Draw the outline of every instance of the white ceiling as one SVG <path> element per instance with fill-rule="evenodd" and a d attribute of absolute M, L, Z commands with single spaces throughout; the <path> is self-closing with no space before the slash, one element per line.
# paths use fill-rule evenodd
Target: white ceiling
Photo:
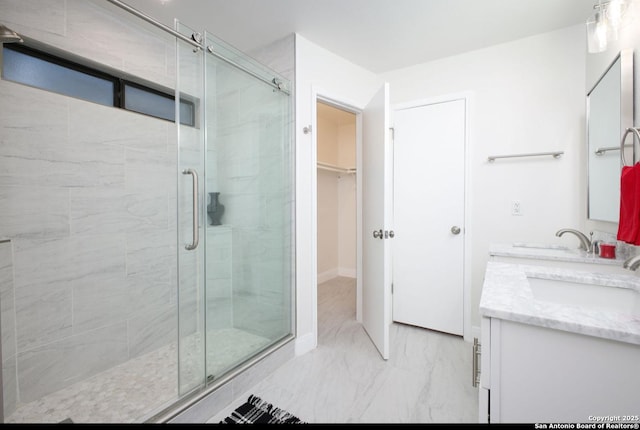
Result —
<path fill-rule="evenodd" d="M 593 10 L 594 0 L 123 0 L 129 5 L 172 27 L 174 18 L 193 28 L 207 30 L 242 51 L 249 51 L 295 32 L 316 44 L 373 72 L 380 73 L 469 51 L 565 27 L 584 23 Z"/>

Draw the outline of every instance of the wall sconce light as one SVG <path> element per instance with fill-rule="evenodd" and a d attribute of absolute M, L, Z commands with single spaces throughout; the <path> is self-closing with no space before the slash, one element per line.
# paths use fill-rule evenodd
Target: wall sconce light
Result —
<path fill-rule="evenodd" d="M 588 48 L 588 53 L 596 53 L 606 51 L 609 42 L 614 41 L 618 39 L 618 32 L 621 25 L 624 14 L 627 8 L 627 0 L 616 0 L 604 1 L 600 0 L 593 7 L 595 11 L 593 15 L 587 19 L 586 24 Z"/>

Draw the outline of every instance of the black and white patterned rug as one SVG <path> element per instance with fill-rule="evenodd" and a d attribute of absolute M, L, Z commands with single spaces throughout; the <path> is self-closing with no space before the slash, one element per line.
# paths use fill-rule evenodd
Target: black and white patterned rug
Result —
<path fill-rule="evenodd" d="M 254 395 L 250 395 L 247 401 L 232 412 L 230 416 L 226 417 L 220 424 L 232 424 L 236 423 L 241 424 L 268 424 L 305 424 L 299 418 L 283 410 L 278 408 Z"/>

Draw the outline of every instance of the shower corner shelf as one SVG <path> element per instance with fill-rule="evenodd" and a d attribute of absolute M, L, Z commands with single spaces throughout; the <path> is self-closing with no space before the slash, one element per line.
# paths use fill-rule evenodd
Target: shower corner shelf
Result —
<path fill-rule="evenodd" d="M 328 163 L 321 162 L 317 162 L 317 168 L 323 170 L 331 171 L 339 173 L 346 173 L 350 174 L 351 173 L 355 174 L 357 169 L 353 168 L 346 168 L 335 165 Z"/>

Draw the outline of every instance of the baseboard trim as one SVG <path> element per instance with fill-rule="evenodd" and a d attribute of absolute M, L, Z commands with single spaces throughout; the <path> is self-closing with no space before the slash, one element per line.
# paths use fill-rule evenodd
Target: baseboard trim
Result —
<path fill-rule="evenodd" d="M 350 268 L 339 268 L 338 271 L 338 276 L 345 277 L 353 278 L 357 278 L 357 274 L 356 269 Z"/>
<path fill-rule="evenodd" d="M 319 284 L 325 282 L 334 278 L 338 276 L 338 269 L 336 268 L 337 269 L 333 269 L 320 273 L 318 273 L 317 278 L 318 285 Z"/>
<path fill-rule="evenodd" d="M 347 268 L 337 268 L 329 270 L 317 274 L 317 280 L 318 284 L 328 281 L 334 278 L 339 277 L 357 278 L 357 273 L 355 269 Z"/>
<path fill-rule="evenodd" d="M 298 356 L 305 354 L 316 348 L 317 344 L 317 341 L 313 333 L 309 333 L 307 334 L 296 338 L 295 343 L 295 355 Z"/>

